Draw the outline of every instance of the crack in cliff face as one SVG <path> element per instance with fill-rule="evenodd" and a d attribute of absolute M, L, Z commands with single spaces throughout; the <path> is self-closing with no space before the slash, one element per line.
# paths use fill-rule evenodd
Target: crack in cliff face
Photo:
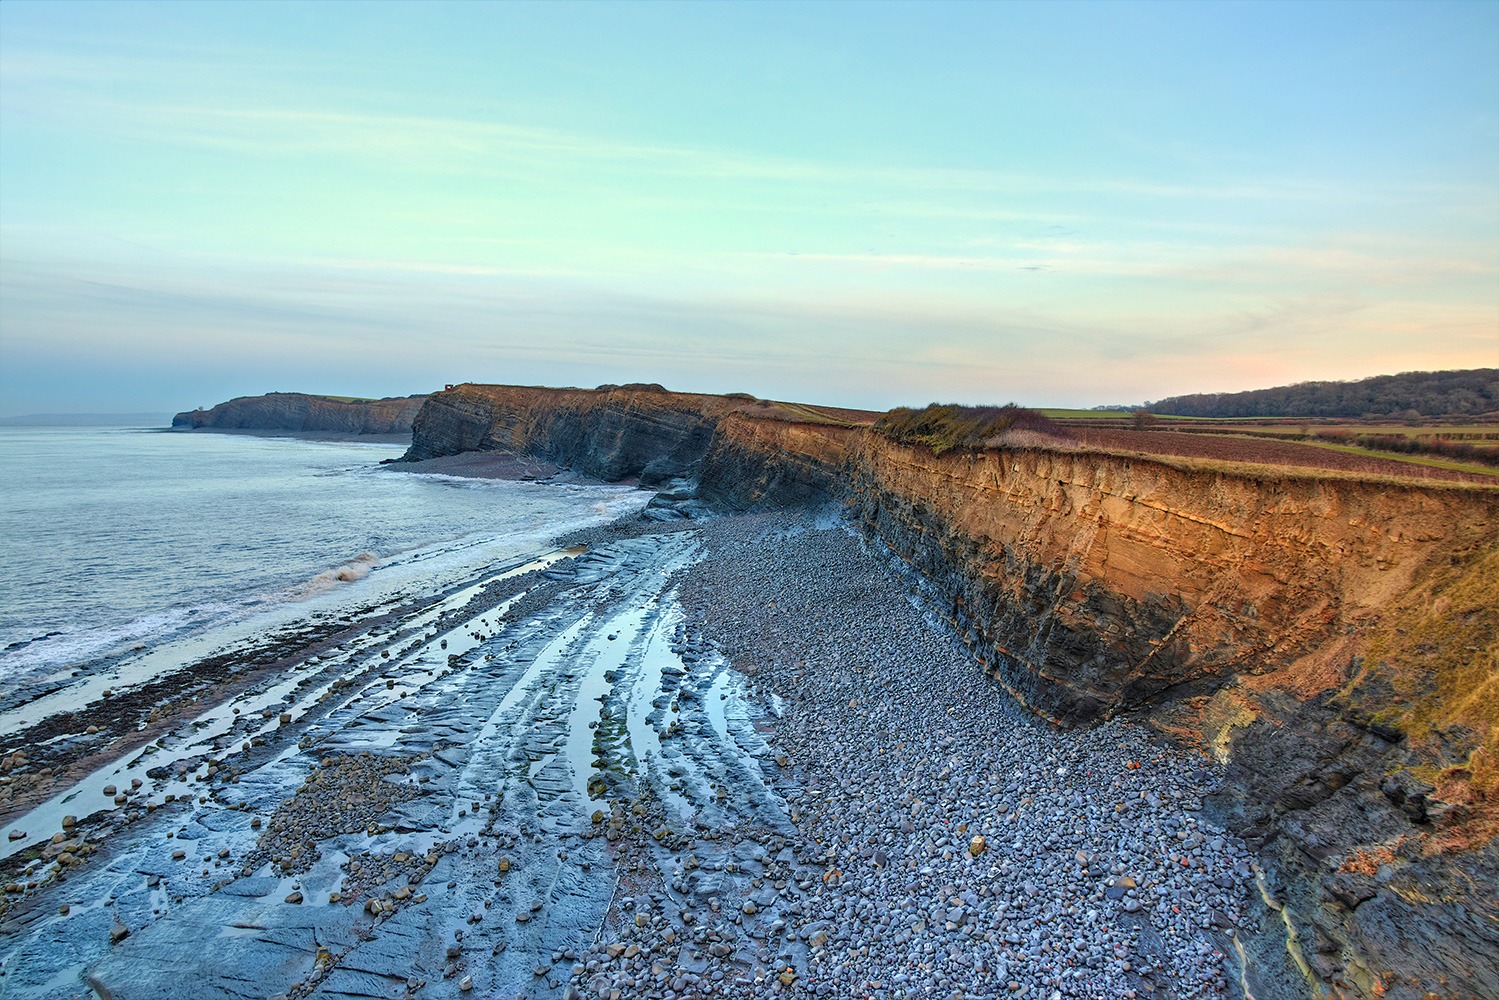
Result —
<path fill-rule="evenodd" d="M 1224 578 L 1216 589 L 1205 595 L 1198 606 L 1180 617 L 1162 637 L 1152 643 L 1153 647 L 1147 655 L 1132 668 L 1135 673 L 1144 674 L 1151 661 L 1162 648 L 1167 648 L 1176 634 L 1210 607 L 1214 602 L 1227 596 L 1231 588 L 1228 580 Z"/>
<path fill-rule="evenodd" d="M 1306 958 L 1290 906 L 1276 899 L 1270 890 L 1263 869 L 1254 865 L 1255 883 L 1262 901 L 1266 907 L 1278 914 L 1284 935 L 1284 948 L 1296 969 L 1311 987 L 1317 991 L 1318 978 L 1313 972 Z"/>

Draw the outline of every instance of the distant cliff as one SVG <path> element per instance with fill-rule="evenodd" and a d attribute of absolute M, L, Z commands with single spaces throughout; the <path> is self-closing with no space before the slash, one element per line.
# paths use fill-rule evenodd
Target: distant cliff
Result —
<path fill-rule="evenodd" d="M 406 459 L 414 461 L 478 450 L 511 452 L 543 459 L 607 481 L 633 480 L 653 486 L 678 477 L 701 478 L 705 496 L 727 506 L 787 502 L 825 494 L 834 488 L 847 451 L 845 443 L 816 457 L 778 437 L 811 425 L 842 440 L 849 432 L 837 422 L 816 424 L 786 408 L 751 397 L 674 393 L 655 385 L 606 386 L 595 390 L 464 384 L 433 396 L 418 414 Z"/>
<path fill-rule="evenodd" d="M 271 393 L 260 396 L 236 398 L 210 408 L 178 413 L 172 420 L 173 428 L 346 434 L 353 435 L 404 435 L 410 433 L 417 414 L 427 397 L 422 395 L 371 400 L 352 400 L 298 393 Z"/>
<path fill-rule="evenodd" d="M 415 422 L 411 460 L 484 448 L 537 456 L 610 480 L 696 478 L 700 500 L 725 508 L 837 499 L 871 540 L 906 565 L 932 608 L 949 619 L 986 669 L 1035 712 L 1068 725 L 1128 712 L 1220 759 L 1230 774 L 1212 808 L 1260 853 L 1267 904 L 1257 936 L 1241 930 L 1244 946 L 1260 956 L 1255 997 L 1399 997 L 1499 995 L 1499 908 L 1491 889 L 1499 875 L 1499 576 L 1499 490 L 1114 453 L 1024 434 L 1007 446 L 937 455 L 816 407 L 667 392 L 655 386 L 586 390 L 467 385 L 429 397 Z"/>

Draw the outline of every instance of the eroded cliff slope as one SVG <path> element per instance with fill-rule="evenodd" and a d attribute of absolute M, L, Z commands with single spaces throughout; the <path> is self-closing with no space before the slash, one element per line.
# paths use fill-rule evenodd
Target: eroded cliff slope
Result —
<path fill-rule="evenodd" d="M 410 433 L 417 414 L 427 397 L 419 395 L 371 400 L 350 400 L 298 393 L 270 393 L 261 396 L 239 397 L 209 408 L 177 413 L 172 422 L 173 428 L 365 435 L 402 435 Z"/>
<path fill-rule="evenodd" d="M 1221 817 L 1262 851 L 1265 903 L 1277 913 L 1264 940 L 1243 943 L 1263 953 L 1256 996 L 1499 996 L 1499 904 L 1495 903 L 1496 720 L 1499 680 L 1499 491 L 1116 454 L 1028 438 L 1025 445 L 943 456 L 890 441 L 866 427 L 748 398 L 675 394 L 653 386 L 580 391 L 464 385 L 431 398 L 417 418 L 410 459 L 492 448 L 542 457 L 609 480 L 696 477 L 701 498 L 726 508 L 833 498 L 844 501 L 871 541 L 898 557 L 991 673 L 1035 711 L 1065 724 L 1131 711 L 1226 762 L 1231 778 L 1215 802 Z"/>

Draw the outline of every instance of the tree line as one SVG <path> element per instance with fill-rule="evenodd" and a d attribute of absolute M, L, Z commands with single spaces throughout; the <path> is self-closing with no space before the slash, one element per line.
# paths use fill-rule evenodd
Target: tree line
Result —
<path fill-rule="evenodd" d="M 1442 416 L 1472 416 L 1499 411 L 1499 368 L 1406 373 L 1373 377 L 1355 381 L 1318 381 L 1233 393 L 1203 393 L 1170 397 L 1144 405 L 1150 413 L 1198 417 L 1282 417 L 1407 418 Z"/>

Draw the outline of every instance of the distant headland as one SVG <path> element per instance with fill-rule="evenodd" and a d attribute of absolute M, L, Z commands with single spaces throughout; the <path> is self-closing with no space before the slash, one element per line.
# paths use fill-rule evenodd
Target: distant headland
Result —
<path fill-rule="evenodd" d="M 425 394 L 377 399 L 371 399 L 286 392 L 274 392 L 259 396 L 238 397 L 209 408 L 177 413 L 172 420 L 173 429 L 356 435 L 399 436 L 409 438 L 415 417 L 426 398 Z"/>

